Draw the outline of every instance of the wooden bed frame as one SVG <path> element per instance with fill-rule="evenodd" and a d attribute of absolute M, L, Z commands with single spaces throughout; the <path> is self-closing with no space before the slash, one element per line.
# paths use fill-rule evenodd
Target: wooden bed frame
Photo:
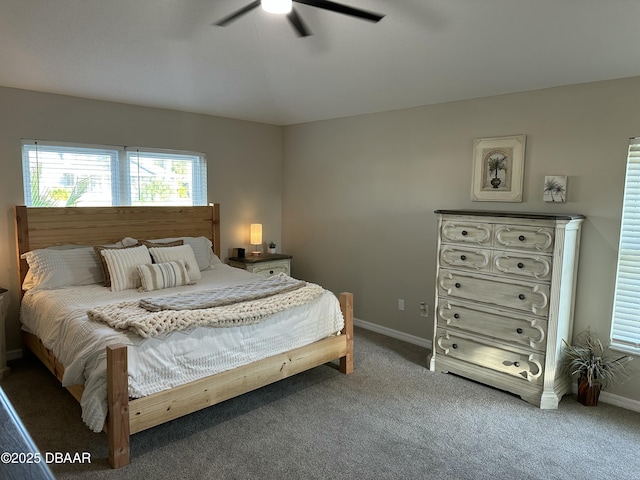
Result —
<path fill-rule="evenodd" d="M 107 433 L 109 448 L 109 462 L 114 469 L 130 463 L 130 435 L 188 414 L 339 358 L 339 370 L 345 374 L 353 373 L 353 295 L 345 292 L 338 295 L 345 323 L 342 333 L 299 348 L 139 399 L 128 399 L 127 346 L 119 344 L 107 346 L 107 370 L 108 414 L 104 429 Z M 62 244 L 96 245 L 116 242 L 125 237 L 152 239 L 185 236 L 206 236 L 212 240 L 214 252 L 220 257 L 220 206 L 216 204 L 211 206 L 193 207 L 71 207 L 51 208 L 15 207 L 17 248 L 21 286 L 29 266 L 19 257 L 27 251 Z M 23 331 L 23 342 L 61 382 L 65 368 L 36 336 Z M 84 388 L 80 385 L 66 387 L 79 402 Z"/>

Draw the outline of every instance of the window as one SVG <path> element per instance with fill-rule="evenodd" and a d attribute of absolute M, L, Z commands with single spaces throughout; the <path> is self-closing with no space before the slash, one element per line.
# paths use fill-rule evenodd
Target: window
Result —
<path fill-rule="evenodd" d="M 622 214 L 622 218 L 615 291 L 611 337 L 611 346 L 616 349 L 636 354 L 640 353 L 640 138 L 631 138 L 629 148 Z"/>
<path fill-rule="evenodd" d="M 132 147 L 89 145 L 23 140 L 22 145 L 24 194 L 26 205 L 38 207 L 63 206 L 161 205 L 207 205 L 206 157 L 200 153 Z"/>

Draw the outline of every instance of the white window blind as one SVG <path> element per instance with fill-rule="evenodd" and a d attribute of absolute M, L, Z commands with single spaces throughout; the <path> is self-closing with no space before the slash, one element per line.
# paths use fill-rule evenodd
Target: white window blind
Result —
<path fill-rule="evenodd" d="M 56 206 L 164 205 L 207 205 L 206 157 L 202 153 L 133 147 L 93 145 L 23 140 L 22 145 L 24 194 L 26 205 L 39 207 Z"/>
<path fill-rule="evenodd" d="M 622 219 L 616 279 L 611 336 L 611 347 L 631 353 L 640 353 L 640 138 L 631 138 L 629 147 L 622 214 Z"/>

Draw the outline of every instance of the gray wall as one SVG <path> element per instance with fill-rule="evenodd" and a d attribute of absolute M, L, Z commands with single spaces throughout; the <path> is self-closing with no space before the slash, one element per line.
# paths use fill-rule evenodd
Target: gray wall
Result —
<path fill-rule="evenodd" d="M 264 241 L 273 240 L 281 244 L 282 128 L 270 125 L 150 108 L 25 91 L 0 87 L 0 286 L 10 290 L 9 314 L 7 321 L 7 349 L 20 349 L 18 310 L 18 283 L 13 206 L 24 203 L 22 181 L 21 156 L 21 138 L 87 143 L 140 146 L 205 152 L 208 164 L 208 201 L 221 203 L 222 256 L 227 258 L 229 249 L 240 246 L 249 247 L 249 223 L 263 223 Z"/>
<path fill-rule="evenodd" d="M 574 334 L 592 326 L 605 341 L 609 332 L 628 139 L 640 135 L 640 77 L 626 79 L 542 90 L 289 126 L 284 129 L 283 240 L 293 257 L 293 274 L 319 283 L 336 292 L 346 290 L 354 292 L 356 318 L 419 337 L 432 339 L 432 319 L 419 316 L 419 302 L 426 301 L 433 310 L 435 286 L 436 223 L 434 209 L 485 209 L 529 212 L 580 213 L 585 215 L 580 256 Z M 470 202 L 473 139 L 517 134 L 527 135 L 523 203 Z M 562 204 L 543 203 L 542 194 L 545 175 L 568 175 L 568 203 Z M 640 374 L 610 392 L 640 401 Z M 398 298 L 405 299 L 405 311 L 398 311 Z"/>
<path fill-rule="evenodd" d="M 265 240 L 275 239 L 282 251 L 293 254 L 293 275 L 317 282 L 336 292 L 347 290 L 355 293 L 355 317 L 428 340 L 432 334 L 432 320 L 419 316 L 418 303 L 425 300 L 433 309 L 436 235 L 435 209 L 469 208 L 498 210 L 584 213 L 587 217 L 583 231 L 576 304 L 576 333 L 591 325 L 605 339 L 609 330 L 628 137 L 640 135 L 640 77 L 579 85 L 283 127 L 0 87 L 0 285 L 11 290 L 7 331 L 9 351 L 19 348 L 18 289 L 12 205 L 23 203 L 20 138 L 141 146 L 202 151 L 208 156 L 209 200 L 222 203 L 223 257 L 233 246 L 248 246 L 248 223 L 263 222 Z M 524 201 L 520 203 L 470 202 L 472 139 L 526 133 Z M 541 201 L 544 175 L 568 175 L 568 203 L 550 204 Z M 640 402 L 639 375 L 611 392 Z M 397 299 L 405 298 L 405 312 L 397 310 Z"/>

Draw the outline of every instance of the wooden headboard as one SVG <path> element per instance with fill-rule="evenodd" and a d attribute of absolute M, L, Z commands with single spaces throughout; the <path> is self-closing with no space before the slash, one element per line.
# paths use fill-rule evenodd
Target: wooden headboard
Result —
<path fill-rule="evenodd" d="M 62 244 L 94 245 L 114 243 L 126 237 L 149 239 L 188 236 L 205 236 L 213 242 L 214 253 L 220 257 L 220 208 L 218 203 L 210 206 L 164 207 L 144 207 L 130 206 L 108 207 L 60 207 L 48 208 L 15 206 L 17 249 L 21 286 L 29 266 L 19 256 L 28 251 Z"/>

